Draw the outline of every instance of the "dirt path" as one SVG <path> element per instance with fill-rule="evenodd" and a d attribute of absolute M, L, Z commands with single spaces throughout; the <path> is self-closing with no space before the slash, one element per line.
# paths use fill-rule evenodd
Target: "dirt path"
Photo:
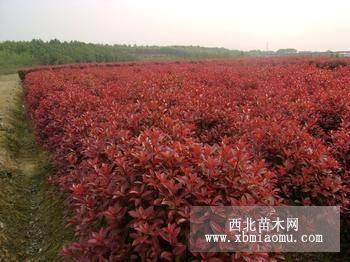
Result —
<path fill-rule="evenodd" d="M 25 116 L 25 112 L 22 100 L 22 89 L 17 75 L 0 76 L 0 261 L 54 261 L 59 260 L 57 254 L 61 246 L 72 237 L 71 233 L 65 229 L 65 220 L 62 203 L 63 198 L 50 186 L 46 182 L 46 178 L 51 169 L 47 155 L 36 146 L 30 126 Z"/>

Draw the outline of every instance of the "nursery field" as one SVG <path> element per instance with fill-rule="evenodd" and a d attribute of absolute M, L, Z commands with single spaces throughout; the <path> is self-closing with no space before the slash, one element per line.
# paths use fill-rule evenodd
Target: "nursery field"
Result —
<path fill-rule="evenodd" d="M 51 153 L 56 172 L 48 179 L 68 195 L 67 205 L 71 218 L 69 222 L 76 234 L 77 241 L 63 247 L 61 253 L 65 258 L 89 261 L 157 260 L 180 261 L 202 259 L 214 261 L 227 260 L 244 261 L 267 260 L 276 254 L 191 253 L 188 248 L 189 214 L 191 206 L 220 205 L 337 205 L 341 207 L 342 232 L 349 229 L 350 187 L 350 61 L 312 58 L 267 58 L 211 61 L 107 64 L 99 66 L 86 64 L 20 71 L 25 94 L 25 103 L 38 143 Z"/>

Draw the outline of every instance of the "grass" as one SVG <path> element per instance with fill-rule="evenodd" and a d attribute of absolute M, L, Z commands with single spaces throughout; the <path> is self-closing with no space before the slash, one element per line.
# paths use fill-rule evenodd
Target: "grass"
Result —
<path fill-rule="evenodd" d="M 66 228 L 66 218 L 63 205 L 64 197 L 53 187 L 47 183 L 47 176 L 52 173 L 49 155 L 36 145 L 30 124 L 27 119 L 23 105 L 23 93 L 17 75 L 0 76 L 0 115 L 1 113 L 0 150 L 0 261 L 61 261 L 58 253 L 62 246 L 73 239 L 72 231 Z"/>

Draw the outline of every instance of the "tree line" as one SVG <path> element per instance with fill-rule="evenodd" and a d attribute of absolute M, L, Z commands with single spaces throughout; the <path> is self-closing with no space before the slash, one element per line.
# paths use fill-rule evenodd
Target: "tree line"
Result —
<path fill-rule="evenodd" d="M 48 41 L 44 41 L 39 39 L 35 39 L 31 41 L 6 41 L 0 42 L 0 74 L 15 72 L 18 68 L 38 65 L 59 64 L 86 62 L 112 62 L 121 61 L 175 59 L 196 59 L 219 58 L 226 58 L 243 56 L 244 52 L 237 50 L 231 50 L 223 48 L 208 48 L 196 46 L 147 46 L 125 45 L 115 45 L 87 43 L 76 41 L 60 41 L 56 39 Z"/>
<path fill-rule="evenodd" d="M 113 62 L 124 61 L 147 60 L 193 59 L 230 58 L 248 56 L 270 56 L 301 55 L 325 55 L 336 56 L 337 54 L 330 51 L 324 52 L 299 52 L 293 48 L 287 48 L 274 51 L 253 50 L 249 51 L 232 50 L 224 48 L 212 48 L 196 46 L 147 46 L 127 45 L 113 44 L 115 45 L 103 44 L 86 43 L 78 41 L 62 41 L 55 39 L 49 41 L 45 41 L 38 39 L 34 39 L 30 41 L 6 41 L 0 42 L 0 74 L 14 73 L 21 68 L 42 65 L 47 65 L 64 64 L 86 62 Z"/>

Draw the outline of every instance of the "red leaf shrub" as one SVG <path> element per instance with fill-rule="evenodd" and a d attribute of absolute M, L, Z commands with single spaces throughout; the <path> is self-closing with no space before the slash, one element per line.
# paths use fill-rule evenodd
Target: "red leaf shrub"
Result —
<path fill-rule="evenodd" d="M 21 73 L 26 93 L 26 103 L 39 143 L 52 152 L 57 172 L 51 179 L 69 194 L 69 205 L 73 215 L 72 221 L 79 241 L 66 246 L 62 253 L 71 259 L 84 260 L 150 260 L 199 259 L 215 261 L 219 259 L 268 260 L 268 254 L 191 254 L 187 248 L 187 237 L 189 230 L 189 211 L 191 205 L 340 205 L 345 219 L 349 215 L 350 91 L 350 67 L 343 63 L 329 70 L 329 61 L 321 59 L 315 63 L 302 58 L 274 59 L 193 62 L 92 65 L 74 65 L 25 71 Z"/>

